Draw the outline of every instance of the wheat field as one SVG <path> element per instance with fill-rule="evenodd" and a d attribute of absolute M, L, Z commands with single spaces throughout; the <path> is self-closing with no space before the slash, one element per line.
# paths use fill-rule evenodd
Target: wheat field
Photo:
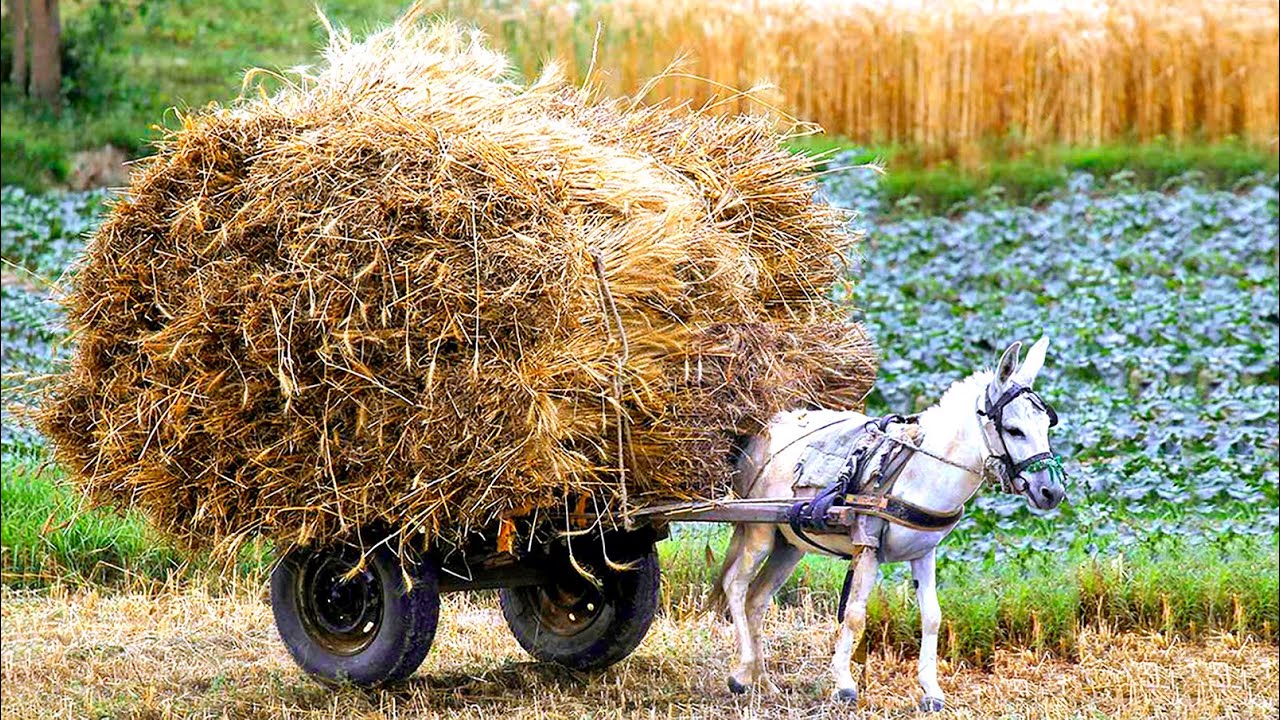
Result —
<path fill-rule="evenodd" d="M 648 89 L 646 100 L 673 98 L 735 111 L 766 106 L 859 142 L 911 146 L 927 158 L 973 159 L 991 141 L 1015 147 L 1163 140 L 1176 142 L 1236 139 L 1275 150 L 1280 110 L 1280 6 L 1273 0 L 925 0 L 876 2 L 872 0 L 616 0 L 608 2 L 441 0 L 434 9 L 479 26 L 507 48 L 524 74 L 535 74 L 547 59 L 563 63 L 577 83 L 595 82 L 614 95 Z M 738 95 L 725 88 L 753 89 Z"/>

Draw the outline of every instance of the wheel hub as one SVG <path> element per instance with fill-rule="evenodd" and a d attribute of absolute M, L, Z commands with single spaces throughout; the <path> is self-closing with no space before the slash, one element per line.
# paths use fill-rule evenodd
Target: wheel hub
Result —
<path fill-rule="evenodd" d="M 353 655 L 367 648 L 376 636 L 382 621 L 382 585 L 376 574 L 365 568 L 357 570 L 358 558 L 354 553 L 316 553 L 307 560 L 299 579 L 298 597 L 300 601 L 300 615 L 308 635 L 327 650 L 336 654 Z"/>
<path fill-rule="evenodd" d="M 580 576 L 562 578 L 546 585 L 528 588 L 529 598 L 538 615 L 539 623 L 559 636 L 571 636 L 583 631 L 596 620 L 605 604 L 600 591 Z"/>

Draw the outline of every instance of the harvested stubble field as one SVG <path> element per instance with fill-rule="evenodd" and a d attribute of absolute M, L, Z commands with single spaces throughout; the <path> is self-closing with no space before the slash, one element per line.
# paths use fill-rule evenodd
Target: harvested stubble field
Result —
<path fill-rule="evenodd" d="M 155 595 L 76 593 L 55 589 L 38 596 L 6 591 L 3 600 L 3 673 L 5 718 L 155 718 L 178 717 L 294 718 L 604 718 L 849 717 L 849 707 L 827 701 L 831 617 L 805 603 L 774 611 L 766 625 L 779 695 L 732 697 L 723 682 L 733 644 L 729 624 L 704 616 L 662 615 L 636 654 L 602 675 L 589 676 L 529 660 L 503 626 L 500 612 L 491 596 L 452 596 L 446 603 L 435 645 L 420 673 L 403 687 L 388 691 L 328 690 L 304 678 L 290 661 L 272 626 L 269 607 L 254 587 L 214 596 L 190 591 Z M 1077 662 L 1043 658 L 1026 651 L 1001 651 L 989 670 L 944 663 L 942 676 L 951 709 L 943 718 L 1275 718 L 1280 677 L 1276 647 L 1223 635 L 1197 646 L 1171 642 L 1158 635 L 1120 635 L 1087 630 L 1081 637 Z M 915 716 L 915 658 L 891 653 L 873 653 L 862 706 L 855 718 L 894 718 Z"/>

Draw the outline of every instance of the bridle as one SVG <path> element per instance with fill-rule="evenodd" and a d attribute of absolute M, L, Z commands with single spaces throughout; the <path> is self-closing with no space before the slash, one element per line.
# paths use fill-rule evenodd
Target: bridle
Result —
<path fill-rule="evenodd" d="M 986 392 L 980 398 L 986 398 L 985 404 L 976 409 L 977 415 L 988 422 L 980 421 L 983 431 L 983 436 L 989 456 L 997 460 L 1002 471 L 1001 484 L 1004 491 L 1016 494 L 1024 494 L 1028 485 L 1022 478 L 1023 472 L 1047 470 L 1060 484 L 1066 477 L 1060 457 L 1054 454 L 1051 445 L 1048 451 L 1037 453 L 1019 461 L 1014 460 L 1008 448 L 1003 417 L 1005 408 L 1019 397 L 1026 395 L 1035 407 L 1048 415 L 1050 429 L 1058 424 L 1058 416 L 1054 409 L 1029 386 L 1013 383 L 993 402 Z M 994 429 L 994 437 L 999 440 L 1000 452 L 996 452 L 987 423 Z"/>
<path fill-rule="evenodd" d="M 1035 454 L 1019 462 L 1013 459 L 1008 449 L 1003 421 L 1004 409 L 1017 398 L 1026 394 L 1034 405 L 1048 415 L 1050 429 L 1058 424 L 1058 416 L 1055 410 L 1029 387 L 1014 383 L 993 402 L 985 392 L 978 397 L 976 412 L 986 448 L 986 456 L 980 468 L 971 467 L 925 449 L 921 446 L 886 433 L 874 419 L 865 425 L 868 432 L 900 446 L 914 454 L 920 454 L 969 473 L 980 478 L 974 493 L 989 480 L 998 479 L 1002 491 L 1011 494 L 1026 494 L 1028 484 L 1022 478 L 1022 472 L 1047 470 L 1053 479 L 1062 484 L 1067 478 L 1061 457 L 1050 451 Z M 995 450 L 984 418 L 989 420 L 1001 447 L 1000 453 Z M 912 416 L 905 421 L 913 422 L 916 416 Z"/>

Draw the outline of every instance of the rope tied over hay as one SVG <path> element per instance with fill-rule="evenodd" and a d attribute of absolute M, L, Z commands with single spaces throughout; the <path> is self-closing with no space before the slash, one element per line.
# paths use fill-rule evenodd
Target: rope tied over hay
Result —
<path fill-rule="evenodd" d="M 597 275 L 603 304 L 607 307 L 622 346 L 622 353 L 618 356 L 616 371 L 612 374 L 613 401 L 616 417 L 617 458 L 620 492 L 619 511 L 626 529 L 630 530 L 633 526 L 626 490 L 626 477 L 627 465 L 624 459 L 627 418 L 622 406 L 623 398 L 622 383 L 630 353 L 626 331 L 609 287 L 602 257 L 598 251 L 592 249 L 593 266 Z"/>

